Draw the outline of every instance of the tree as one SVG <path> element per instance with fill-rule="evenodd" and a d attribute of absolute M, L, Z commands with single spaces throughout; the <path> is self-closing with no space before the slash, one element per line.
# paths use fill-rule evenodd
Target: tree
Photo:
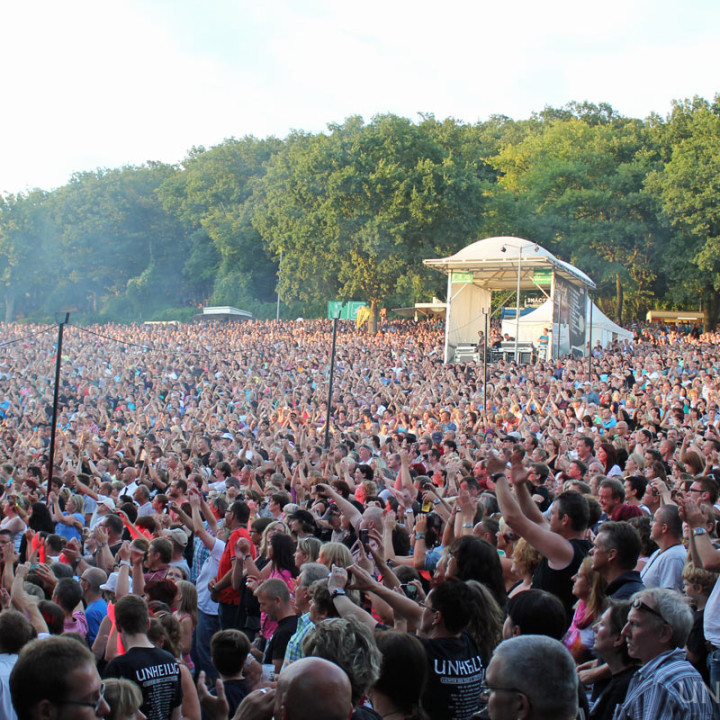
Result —
<path fill-rule="evenodd" d="M 720 288 L 720 154 L 720 112 L 717 96 L 713 105 L 701 99 L 676 104 L 666 126 L 659 131 L 666 140 L 668 162 L 646 179 L 648 192 L 659 198 L 664 213 L 674 231 L 667 258 L 672 265 L 676 281 L 682 278 L 684 289 L 690 287 L 702 296 L 706 311 L 706 328 L 714 327 L 720 316 L 720 303 L 718 299 Z"/>
<path fill-rule="evenodd" d="M 35 310 L 42 302 L 48 287 L 57 281 L 58 258 L 56 251 L 55 228 L 52 224 L 47 192 L 34 190 L 26 194 L 0 196 L 0 280 L 5 308 L 4 314 L 5 322 L 14 320 L 19 306 L 26 311 Z"/>
<path fill-rule="evenodd" d="M 648 173 L 660 164 L 657 154 L 649 145 L 646 127 L 639 121 L 619 118 L 607 107 L 594 114 L 584 105 L 582 117 L 562 117 L 537 126 L 521 142 L 506 145 L 491 162 L 501 174 L 495 199 L 496 208 L 516 213 L 515 224 L 525 234 L 572 262 L 598 280 L 601 290 L 615 296 L 617 322 L 624 320 L 624 299 L 631 295 L 636 316 L 649 304 L 657 274 L 657 249 L 665 240 L 657 215 L 659 209 L 655 199 L 643 192 L 643 183 Z"/>
<path fill-rule="evenodd" d="M 143 166 L 75 174 L 69 183 L 53 193 L 55 220 L 61 231 L 59 243 L 63 259 L 63 276 L 52 302 L 72 303 L 84 312 L 99 313 L 110 300 L 115 311 L 130 285 L 136 298 L 139 284 L 145 288 L 143 300 L 134 307 L 142 309 L 142 317 L 153 309 L 179 302 L 184 294 L 181 271 L 188 243 L 187 235 L 179 222 L 164 210 L 157 195 L 158 187 L 176 172 L 174 168 L 156 162 Z"/>
<path fill-rule="evenodd" d="M 482 220 L 483 182 L 480 159 L 463 157 L 452 141 L 454 127 L 426 118 L 420 124 L 392 115 L 382 115 L 365 125 L 360 117 L 352 117 L 341 125 L 330 125 L 328 134 L 312 135 L 297 133 L 291 136 L 282 152 L 273 157 L 263 180 L 258 186 L 254 224 L 276 255 L 283 251 L 280 291 L 283 297 L 318 302 L 334 298 L 367 300 L 370 304 L 372 332 L 381 301 L 404 289 L 418 287 L 426 273 L 421 260 L 462 246 L 475 236 Z"/>
<path fill-rule="evenodd" d="M 159 190 L 163 206 L 181 220 L 192 238 L 191 252 L 184 267 L 186 276 L 205 297 L 212 295 L 212 301 L 233 304 L 246 304 L 251 297 L 267 302 L 274 299 L 277 265 L 274 257 L 263 243 L 252 223 L 254 206 L 253 185 L 265 174 L 265 164 L 280 149 L 282 142 L 274 138 L 260 140 L 250 136 L 240 139 L 229 139 L 210 149 L 194 148 L 183 163 L 181 171 L 169 178 Z"/>

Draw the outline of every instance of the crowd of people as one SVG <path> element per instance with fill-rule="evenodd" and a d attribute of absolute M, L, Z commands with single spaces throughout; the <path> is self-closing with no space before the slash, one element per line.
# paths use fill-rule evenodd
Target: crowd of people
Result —
<path fill-rule="evenodd" d="M 332 328 L 329 320 L 224 324 L 64 327 L 53 464 L 49 458 L 57 353 L 56 326 L 3 325 L 0 346 L 0 713 L 4 718 L 221 719 L 430 719 L 717 718 L 720 699 L 720 555 L 716 529 L 720 484 L 720 336 L 691 329 L 636 327 L 635 340 L 592 349 L 591 358 L 489 363 L 486 386 L 482 363 L 443 363 L 443 325 L 431 322 L 385 321 L 373 336 L 341 323 L 331 397 L 328 393 Z"/>

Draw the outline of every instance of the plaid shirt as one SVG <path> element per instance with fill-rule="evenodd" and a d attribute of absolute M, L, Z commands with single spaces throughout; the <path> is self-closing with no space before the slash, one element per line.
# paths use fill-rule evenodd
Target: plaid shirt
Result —
<path fill-rule="evenodd" d="M 661 654 L 640 668 L 633 678 L 629 686 L 624 704 L 617 707 L 612 720 L 694 720 L 717 720 L 714 705 L 700 675 L 685 658 L 685 651 L 679 648 Z"/>
<path fill-rule="evenodd" d="M 204 563 L 210 555 L 210 552 L 199 537 L 196 534 L 193 538 L 193 557 L 189 580 L 194 584 L 196 583 L 201 569 Z M 208 530 L 208 526 L 207 522 L 203 522 L 205 529 Z"/>
<path fill-rule="evenodd" d="M 287 645 L 283 666 L 284 667 L 304 657 L 302 650 L 302 643 L 304 639 L 315 626 L 311 620 L 309 612 L 300 616 L 298 620 L 297 628 Z"/>

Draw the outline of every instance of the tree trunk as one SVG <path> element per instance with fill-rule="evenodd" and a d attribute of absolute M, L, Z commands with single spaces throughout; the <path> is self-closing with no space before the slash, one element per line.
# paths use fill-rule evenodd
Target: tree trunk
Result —
<path fill-rule="evenodd" d="M 5 313 L 5 317 L 4 321 L 7 323 L 14 321 L 15 309 L 15 293 L 12 289 L 8 288 L 4 291 Z"/>
<path fill-rule="evenodd" d="M 370 311 L 370 315 L 368 319 L 367 328 L 368 334 L 375 335 L 377 331 L 378 309 L 379 301 L 376 299 L 370 299 L 370 305 L 369 309 Z"/>
<path fill-rule="evenodd" d="M 717 325 L 720 314 L 720 298 L 717 292 L 713 288 L 709 288 L 706 294 L 705 310 L 704 315 L 704 332 L 711 332 Z"/>
<path fill-rule="evenodd" d="M 618 325 L 622 325 L 623 317 L 623 290 L 620 273 L 616 274 L 616 283 L 617 305 L 616 315 L 617 317 L 616 321 Z"/>

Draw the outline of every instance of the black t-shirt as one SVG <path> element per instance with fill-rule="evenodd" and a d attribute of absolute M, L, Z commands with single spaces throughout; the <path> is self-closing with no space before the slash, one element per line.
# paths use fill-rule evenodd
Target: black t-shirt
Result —
<path fill-rule="evenodd" d="M 538 507 L 541 512 L 545 512 L 550 505 L 550 496 L 548 488 L 543 485 L 535 485 L 530 482 L 530 489 L 531 495 L 540 495 L 543 499 L 542 503 L 537 503 Z"/>
<path fill-rule="evenodd" d="M 428 682 L 422 699 L 423 707 L 431 720 L 467 720 L 479 709 L 481 689 L 485 671 L 480 654 L 474 642 L 468 633 L 464 632 L 458 637 L 444 638 L 419 638 L 425 647 L 428 660 Z"/>
<path fill-rule="evenodd" d="M 569 621 L 573 614 L 572 608 L 577 599 L 572 595 L 573 577 L 577 572 L 582 560 L 588 555 L 591 548 L 591 542 L 582 538 L 569 540 L 573 548 L 573 557 L 569 565 L 560 570 L 550 568 L 548 559 L 544 557 L 533 575 L 532 587 L 550 592 L 557 596 L 563 603 Z"/>
<path fill-rule="evenodd" d="M 382 716 L 377 713 L 376 711 L 371 708 L 363 706 L 355 707 L 351 716 L 351 720 L 382 720 Z"/>
<path fill-rule="evenodd" d="M 229 706 L 228 718 L 232 718 L 237 708 L 249 692 L 246 680 L 235 679 L 237 680 L 225 680 L 223 684 L 227 701 Z M 201 712 L 202 720 L 210 720 L 210 718 L 203 709 Z M 216 696 L 216 691 L 214 687 L 208 689 L 211 695 Z"/>
<path fill-rule="evenodd" d="M 596 684 L 593 689 L 593 693 L 592 702 L 594 703 L 589 716 L 592 720 L 612 720 L 616 707 L 624 702 L 629 684 L 638 669 L 638 666 L 632 666 L 612 676 L 610 680 L 603 684 Z"/>
<path fill-rule="evenodd" d="M 284 660 L 286 648 L 291 638 L 297 630 L 298 616 L 292 615 L 279 621 L 276 629 L 265 650 L 262 663 L 269 664 L 276 660 Z"/>
<path fill-rule="evenodd" d="M 690 633 L 686 642 L 686 648 L 692 655 L 692 664 L 701 675 L 704 681 L 709 684 L 709 670 L 707 666 L 708 646 L 704 634 L 704 610 L 694 610 L 693 615 L 693 624 Z"/>
<path fill-rule="evenodd" d="M 143 703 L 140 709 L 148 720 L 168 720 L 174 709 L 182 704 L 182 694 L 179 664 L 171 654 L 155 647 L 149 648 L 142 647 L 129 649 L 125 654 L 114 658 L 106 667 L 104 677 L 126 678 L 136 683 L 143 694 Z"/>

